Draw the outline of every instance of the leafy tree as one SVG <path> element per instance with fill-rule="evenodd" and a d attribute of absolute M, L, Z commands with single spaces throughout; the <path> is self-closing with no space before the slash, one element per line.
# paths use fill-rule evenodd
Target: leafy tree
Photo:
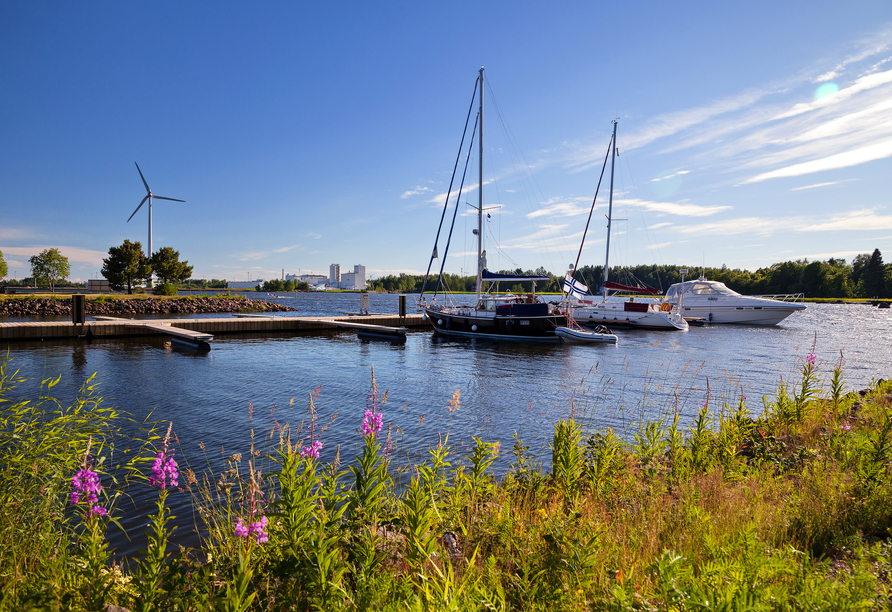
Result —
<path fill-rule="evenodd" d="M 143 254 L 140 242 L 132 242 L 126 239 L 121 246 L 109 248 L 109 257 L 103 261 L 102 275 L 108 280 L 109 284 L 114 290 L 119 291 L 126 287 L 128 294 L 132 294 L 132 288 L 134 283 L 140 284 L 151 276 L 152 272 L 151 260 Z"/>
<path fill-rule="evenodd" d="M 46 249 L 39 254 L 28 258 L 31 265 L 31 273 L 38 285 L 44 283 L 48 283 L 53 293 L 57 281 L 67 278 L 70 273 L 70 266 L 67 257 L 63 256 L 57 248 Z"/>
<path fill-rule="evenodd" d="M 151 267 L 161 283 L 168 283 L 173 284 L 185 281 L 191 277 L 193 267 L 188 265 L 188 261 L 179 262 L 179 252 L 169 247 L 163 247 L 151 256 Z"/>
<path fill-rule="evenodd" d="M 3 255 L 2 251 L 0 251 L 0 278 L 4 278 L 8 273 L 8 268 Z"/>
<path fill-rule="evenodd" d="M 863 283 L 866 270 L 872 256 L 866 253 L 857 255 L 853 260 L 851 278 L 853 284 L 856 288 L 857 295 L 864 296 L 864 285 Z"/>

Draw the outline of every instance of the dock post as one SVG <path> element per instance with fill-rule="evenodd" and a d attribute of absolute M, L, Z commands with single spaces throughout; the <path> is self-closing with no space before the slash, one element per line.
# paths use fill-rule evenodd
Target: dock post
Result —
<path fill-rule="evenodd" d="M 72 297 L 72 307 L 71 311 L 72 315 L 72 321 L 74 325 L 79 325 L 84 326 L 86 317 L 85 310 L 85 304 L 86 302 L 84 294 L 74 294 Z"/>
<path fill-rule="evenodd" d="M 406 295 L 398 295 L 399 305 L 399 318 L 404 319 L 406 315 Z"/>

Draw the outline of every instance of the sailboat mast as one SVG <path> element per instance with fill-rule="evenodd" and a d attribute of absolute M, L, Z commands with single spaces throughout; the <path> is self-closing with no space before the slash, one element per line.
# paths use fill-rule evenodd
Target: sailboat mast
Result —
<path fill-rule="evenodd" d="M 478 245 L 477 253 L 478 259 L 476 285 L 477 289 L 476 294 L 478 304 L 482 293 L 483 249 L 483 155 L 484 151 L 483 146 L 483 122 L 484 70 L 482 66 L 479 71 L 479 88 L 480 86 L 479 99 L 479 174 L 478 197 Z"/>
<path fill-rule="evenodd" d="M 612 206 L 614 179 L 616 148 L 616 133 L 618 120 L 613 120 L 614 126 L 611 142 L 611 170 L 608 215 L 606 248 L 604 276 L 603 298 L 606 303 L 608 290 L 606 286 L 609 275 L 609 257 L 610 239 L 612 220 Z"/>

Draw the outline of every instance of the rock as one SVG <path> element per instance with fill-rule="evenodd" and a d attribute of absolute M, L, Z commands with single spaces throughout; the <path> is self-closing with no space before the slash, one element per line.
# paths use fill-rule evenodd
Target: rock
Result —
<path fill-rule="evenodd" d="M 139 314 L 171 314 L 226 313 L 246 311 L 264 312 L 281 311 L 296 311 L 297 309 L 261 300 L 237 296 L 232 296 L 217 298 L 193 298 L 184 296 L 179 298 L 169 299 L 150 298 L 87 300 L 85 313 L 89 316 L 96 315 L 115 316 Z M 67 298 L 56 299 L 52 298 L 17 298 L 0 301 L 0 317 L 15 316 L 27 316 L 32 317 L 69 315 L 71 311 L 71 300 Z"/>

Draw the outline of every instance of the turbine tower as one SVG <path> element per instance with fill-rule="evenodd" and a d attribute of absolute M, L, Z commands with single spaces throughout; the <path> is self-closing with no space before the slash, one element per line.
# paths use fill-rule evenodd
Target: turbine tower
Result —
<path fill-rule="evenodd" d="M 154 195 L 151 191 L 137 163 L 135 162 L 136 166 L 147 192 L 147 194 L 127 220 L 129 222 L 147 200 L 149 201 L 148 216 L 148 246 L 147 255 L 150 259 L 152 256 L 152 203 L 153 199 L 157 199 L 181 202 L 186 202 L 183 200 Z M 152 287 L 152 279 L 148 278 L 148 285 Z"/>

